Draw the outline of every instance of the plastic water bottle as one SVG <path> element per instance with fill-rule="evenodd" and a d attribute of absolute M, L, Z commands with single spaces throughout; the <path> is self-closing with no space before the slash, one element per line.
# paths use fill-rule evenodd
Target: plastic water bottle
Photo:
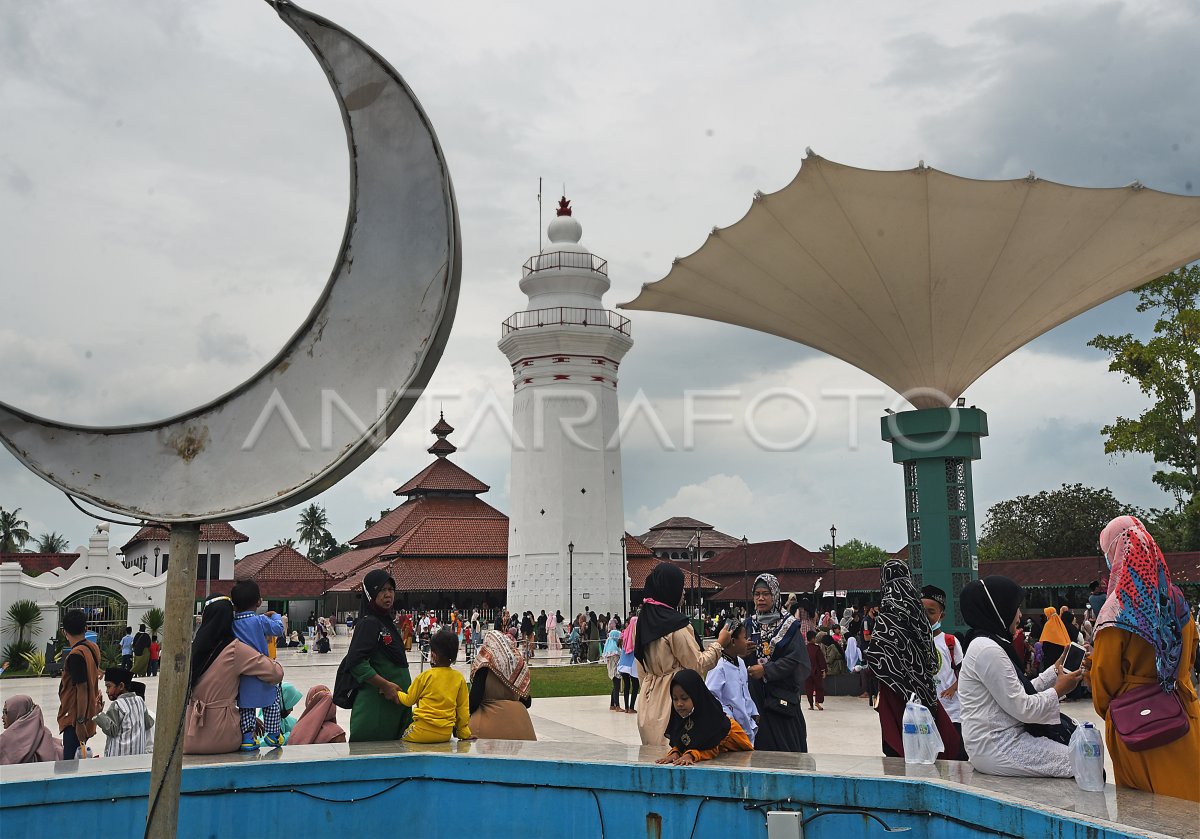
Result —
<path fill-rule="evenodd" d="M 1077 727 L 1070 740 L 1070 751 L 1075 780 L 1081 789 L 1092 792 L 1101 792 L 1105 790 L 1104 769 L 1104 747 L 1102 735 L 1091 722 L 1084 722 Z"/>
<path fill-rule="evenodd" d="M 902 721 L 902 740 L 906 764 L 934 764 L 939 749 L 935 747 L 932 716 L 919 704 L 914 693 L 906 705 Z"/>

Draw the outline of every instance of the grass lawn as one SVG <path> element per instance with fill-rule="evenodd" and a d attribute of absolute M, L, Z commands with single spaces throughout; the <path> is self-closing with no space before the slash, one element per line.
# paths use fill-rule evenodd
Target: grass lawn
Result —
<path fill-rule="evenodd" d="M 538 667 L 530 668 L 531 678 L 531 694 L 534 698 L 550 697 L 610 695 L 612 684 L 607 675 L 607 667 L 603 664 L 584 665 Z"/>

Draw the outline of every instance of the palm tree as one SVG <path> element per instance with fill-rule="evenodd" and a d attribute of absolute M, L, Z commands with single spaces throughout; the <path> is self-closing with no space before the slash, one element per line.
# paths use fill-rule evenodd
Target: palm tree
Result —
<path fill-rule="evenodd" d="M 31 641 L 35 633 L 41 626 L 43 619 L 42 612 L 36 601 L 25 599 L 14 601 L 6 612 L 7 624 L 6 629 L 17 629 L 18 642 L 24 642 Z"/>
<path fill-rule="evenodd" d="M 275 547 L 285 547 L 294 548 L 296 544 L 295 540 L 291 538 L 283 538 L 278 540 Z"/>
<path fill-rule="evenodd" d="M 68 541 L 66 537 L 56 532 L 42 533 L 37 540 L 36 551 L 40 553 L 61 553 L 67 551 L 69 547 Z"/>
<path fill-rule="evenodd" d="M 0 507 L 0 553 L 18 553 L 31 538 L 28 528 L 28 522 L 18 518 L 22 508 L 17 508 L 9 512 Z"/>
<path fill-rule="evenodd" d="M 160 634 L 165 621 L 165 614 L 163 609 L 155 607 L 144 613 L 142 621 L 146 626 L 148 631 L 152 636 Z"/>
<path fill-rule="evenodd" d="M 299 519 L 297 531 L 300 543 L 308 546 L 310 553 L 316 548 L 320 547 L 327 538 L 327 532 L 328 519 L 324 508 L 314 502 L 303 510 Z"/>

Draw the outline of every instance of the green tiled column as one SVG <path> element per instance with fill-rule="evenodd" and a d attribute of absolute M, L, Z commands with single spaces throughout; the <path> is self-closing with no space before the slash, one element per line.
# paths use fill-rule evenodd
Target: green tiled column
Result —
<path fill-rule="evenodd" d="M 893 460 L 903 467 L 910 568 L 918 588 L 929 583 L 947 591 L 947 613 L 943 623 L 948 630 L 960 630 L 966 628 L 958 614 L 958 596 L 967 582 L 977 578 L 978 570 L 971 462 L 980 458 L 980 438 L 988 434 L 986 413 L 976 408 L 931 408 L 884 416 L 881 421 L 882 439 L 892 444 Z"/>

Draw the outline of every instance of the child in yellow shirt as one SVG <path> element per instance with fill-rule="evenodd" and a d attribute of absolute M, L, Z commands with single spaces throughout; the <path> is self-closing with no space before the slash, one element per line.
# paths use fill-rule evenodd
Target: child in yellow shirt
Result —
<path fill-rule="evenodd" d="M 431 668 L 414 678 L 408 691 L 398 691 L 399 702 L 406 706 L 414 706 L 414 721 L 404 732 L 401 739 L 413 743 L 448 743 L 454 732 L 460 740 L 472 739 L 469 724 L 469 689 L 464 676 L 450 667 L 457 657 L 459 645 L 457 634 L 447 629 L 443 629 L 434 634 L 430 641 L 430 656 Z"/>

